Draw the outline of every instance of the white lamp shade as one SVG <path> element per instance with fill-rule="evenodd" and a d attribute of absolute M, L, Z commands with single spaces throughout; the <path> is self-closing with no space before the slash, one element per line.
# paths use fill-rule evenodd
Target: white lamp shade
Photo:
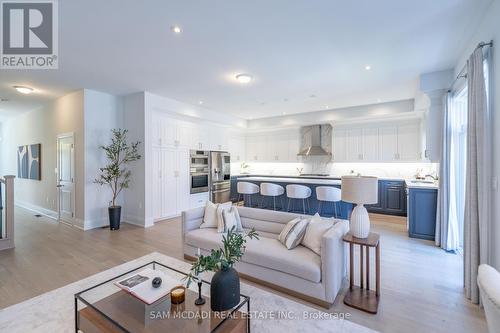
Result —
<path fill-rule="evenodd" d="M 378 202 L 378 177 L 362 176 L 341 176 L 341 193 L 342 201 L 359 204 L 374 204 Z"/>

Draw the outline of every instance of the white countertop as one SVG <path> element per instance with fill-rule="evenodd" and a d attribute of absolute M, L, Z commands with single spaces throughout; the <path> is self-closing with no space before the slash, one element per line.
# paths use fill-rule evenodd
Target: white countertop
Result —
<path fill-rule="evenodd" d="M 231 176 L 238 177 L 259 177 L 280 178 L 286 178 L 301 179 L 305 178 L 314 179 L 336 179 L 340 180 L 341 176 L 332 175 L 326 176 L 312 176 L 306 175 L 302 176 L 296 175 L 261 175 L 255 176 L 251 174 L 231 174 Z M 401 177 L 389 177 L 383 176 L 385 177 L 376 177 L 380 180 L 397 181 L 405 181 L 405 179 Z"/>
<path fill-rule="evenodd" d="M 248 177 L 244 177 L 244 181 L 248 181 L 273 182 L 289 183 L 300 184 L 311 184 L 332 185 L 341 185 L 341 181 L 332 179 L 324 179 L 296 178 L 274 177 L 259 177 L 252 176 Z"/>
<path fill-rule="evenodd" d="M 439 185 L 437 181 L 433 182 L 434 183 L 420 182 L 413 182 L 416 180 L 406 180 L 406 186 L 411 189 L 412 188 L 417 188 L 438 189 L 439 187 Z"/>

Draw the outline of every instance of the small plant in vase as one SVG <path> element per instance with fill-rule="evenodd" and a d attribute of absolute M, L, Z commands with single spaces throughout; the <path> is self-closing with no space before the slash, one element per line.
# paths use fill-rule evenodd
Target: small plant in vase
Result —
<path fill-rule="evenodd" d="M 241 258 L 245 251 L 245 245 L 247 238 L 252 239 L 259 239 L 257 232 L 253 229 L 249 232 L 245 234 L 236 232 L 235 227 L 233 227 L 223 237 L 222 244 L 222 248 L 216 249 L 212 249 L 210 255 L 206 256 L 200 255 L 197 260 L 192 265 L 191 271 L 186 278 L 188 288 L 193 281 L 198 281 L 200 274 L 206 271 L 211 271 L 215 273 L 211 281 L 210 289 L 211 309 L 214 311 L 224 311 L 232 308 L 240 302 L 240 283 L 238 273 L 233 267 Z"/>
<path fill-rule="evenodd" d="M 112 193 L 112 199 L 108 208 L 110 227 L 111 230 L 116 230 L 120 228 L 121 210 L 121 206 L 116 205 L 116 200 L 121 191 L 129 187 L 131 172 L 126 166 L 130 163 L 138 160 L 142 157 L 138 152 L 139 141 L 131 143 L 127 143 L 127 136 L 128 130 L 124 129 L 112 129 L 111 143 L 106 146 L 102 145 L 99 148 L 105 151 L 108 162 L 106 166 L 99 169 L 100 173 L 99 177 L 94 180 L 94 183 L 104 186 L 109 186 Z"/>

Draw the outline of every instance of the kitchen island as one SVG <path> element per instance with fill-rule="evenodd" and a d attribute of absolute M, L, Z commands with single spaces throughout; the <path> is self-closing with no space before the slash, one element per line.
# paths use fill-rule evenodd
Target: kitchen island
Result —
<path fill-rule="evenodd" d="M 313 215 L 318 212 L 319 202 L 316 196 L 316 187 L 321 186 L 331 186 L 341 188 L 341 181 L 337 179 L 321 177 L 322 178 L 298 177 L 280 177 L 258 176 L 240 176 L 231 176 L 231 198 L 234 202 L 238 200 L 238 195 L 236 185 L 238 181 L 247 181 L 259 185 L 266 182 L 277 184 L 286 188 L 286 185 L 295 184 L 308 186 L 311 190 L 311 196 L 309 199 L 309 207 L 306 207 L 306 213 Z M 353 204 L 341 201 L 336 204 L 336 211 L 334 204 L 323 202 L 320 215 L 326 217 L 335 217 L 348 220 L 353 207 Z M 272 205 L 268 203 L 273 199 L 269 197 L 264 197 L 259 194 L 255 194 L 252 200 L 253 203 L 258 203 L 260 208 L 268 208 L 272 209 Z M 288 205 L 288 199 L 285 191 L 284 195 L 276 200 L 277 204 L 281 210 L 281 203 L 284 202 L 284 210 L 286 210 Z M 292 211 L 299 212 L 298 205 L 299 200 L 297 200 L 297 207 Z"/>

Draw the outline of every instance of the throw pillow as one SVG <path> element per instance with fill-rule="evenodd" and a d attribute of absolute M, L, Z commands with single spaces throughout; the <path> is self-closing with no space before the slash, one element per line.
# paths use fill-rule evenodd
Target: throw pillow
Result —
<path fill-rule="evenodd" d="M 217 232 L 221 233 L 225 231 L 224 221 L 223 216 L 223 212 L 226 210 L 230 209 L 232 205 L 232 202 L 227 202 L 225 203 L 220 203 L 217 208 L 216 212 L 217 218 Z"/>
<path fill-rule="evenodd" d="M 218 204 L 215 204 L 210 201 L 207 201 L 205 209 L 204 217 L 203 218 L 203 222 L 200 226 L 200 228 L 217 228 L 218 224 L 217 217 L 217 210 Z"/>
<path fill-rule="evenodd" d="M 329 230 L 334 224 L 334 219 L 325 219 L 321 218 L 317 212 L 310 220 L 309 224 L 307 226 L 304 237 L 302 241 L 302 244 L 313 251 L 319 255 L 321 255 L 321 246 L 322 238 L 323 234 Z"/>
<path fill-rule="evenodd" d="M 242 232 L 243 230 L 239 213 L 236 207 L 235 206 L 231 206 L 231 208 L 223 210 L 222 215 L 223 213 L 224 227 L 224 231 L 222 232 L 227 232 L 233 228 L 234 226 L 236 232 Z"/>
<path fill-rule="evenodd" d="M 281 232 L 278 239 L 288 250 L 292 249 L 299 245 L 303 238 L 305 234 L 306 228 L 308 224 L 308 219 L 303 219 L 299 217 L 294 219 L 287 223 L 285 227 Z"/>

